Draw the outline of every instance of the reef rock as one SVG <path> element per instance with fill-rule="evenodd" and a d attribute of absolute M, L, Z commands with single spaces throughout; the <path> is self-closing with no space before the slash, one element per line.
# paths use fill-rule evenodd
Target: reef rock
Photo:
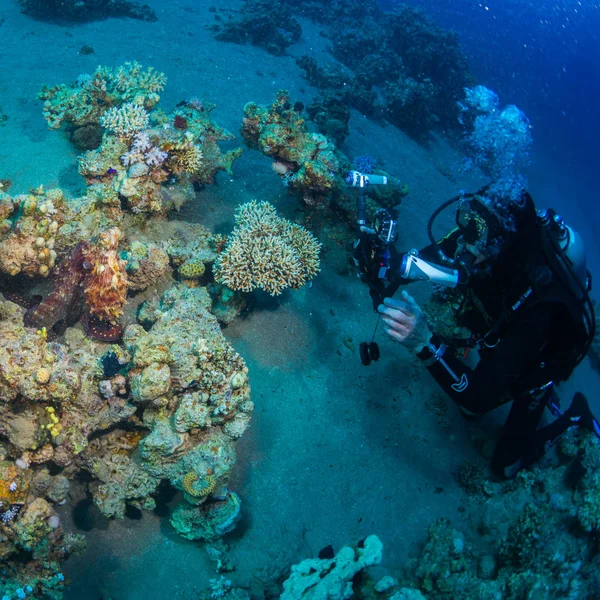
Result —
<path fill-rule="evenodd" d="M 281 600 L 344 600 L 354 595 L 353 584 L 353 578 L 360 572 L 366 568 L 380 563 L 382 559 L 383 544 L 376 535 L 371 535 L 355 547 L 344 546 L 332 559 L 317 558 L 307 559 L 292 567 L 290 576 L 283 584 L 284 592 L 280 595 Z"/>

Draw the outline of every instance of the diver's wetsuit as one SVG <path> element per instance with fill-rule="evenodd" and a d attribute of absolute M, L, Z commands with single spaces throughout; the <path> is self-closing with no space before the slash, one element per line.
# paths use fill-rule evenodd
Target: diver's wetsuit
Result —
<path fill-rule="evenodd" d="M 564 304 L 554 301 L 540 301 L 540 286 L 533 285 L 536 292 L 502 324 L 496 339 L 481 347 L 479 364 L 471 370 L 449 347 L 437 361 L 429 349 L 423 349 L 418 355 L 441 387 L 459 407 L 466 417 L 480 415 L 510 401 L 514 401 L 491 464 L 499 473 L 510 476 L 520 468 L 532 463 L 570 426 L 568 419 L 558 420 L 544 428 L 537 430 L 547 400 L 552 391 L 552 385 L 537 394 L 531 392 L 552 381 L 557 382 L 565 378 L 563 373 L 553 372 L 554 358 L 560 351 L 577 343 L 573 332 L 578 330 Z M 486 278 L 475 278 L 469 286 L 468 293 L 478 300 L 466 312 L 467 324 L 474 335 L 482 337 L 488 333 L 529 286 L 531 280 L 530 267 L 543 261 L 542 255 L 530 246 L 526 255 L 529 259 L 519 272 L 515 272 L 515 261 L 508 261 L 508 269 L 498 264 Z M 426 259 L 434 258 L 431 246 L 421 252 Z M 433 346 L 438 347 L 442 341 L 434 335 L 432 339 Z M 452 247 L 443 249 L 451 257 Z"/>

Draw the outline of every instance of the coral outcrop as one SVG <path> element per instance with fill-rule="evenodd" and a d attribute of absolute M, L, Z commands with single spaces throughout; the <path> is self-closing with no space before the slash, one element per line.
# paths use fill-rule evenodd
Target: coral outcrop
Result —
<path fill-rule="evenodd" d="M 570 434 L 560 442 L 559 450 L 563 460 L 562 464 L 519 472 L 515 480 L 501 485 L 488 483 L 471 502 L 473 532 L 468 535 L 455 529 L 447 519 L 440 519 L 431 524 L 426 542 L 419 557 L 411 562 L 408 569 L 410 582 L 421 589 L 427 598 L 443 600 L 459 597 L 467 599 L 500 597 L 512 600 L 528 597 L 547 599 L 558 598 L 595 598 L 598 582 L 597 534 L 600 523 L 598 519 L 598 466 L 600 459 L 598 440 L 590 432 L 579 432 L 574 435 Z"/>
<path fill-rule="evenodd" d="M 218 284 L 211 284 L 211 294 L 201 285 L 210 281 L 211 267 L 226 240 L 197 224 L 167 220 L 164 213 L 190 199 L 221 170 L 229 171 L 241 149 L 222 153 L 218 144 L 233 137 L 209 119 L 213 107 L 196 99 L 181 103 L 168 115 L 155 107 L 166 78 L 133 62 L 116 69 L 101 68 L 73 85 L 44 90 L 45 115 L 51 127 L 94 128 L 102 132 L 101 145 L 80 158 L 80 168 L 88 187 L 81 197 L 67 199 L 60 189 L 32 189 L 29 194 L 9 196 L 7 182 L 0 187 L 0 286 L 6 300 L 0 298 L 0 559 L 19 558 L 10 572 L 0 569 L 0 590 L 11 598 L 38 597 L 61 599 L 64 580 L 59 563 L 81 544 L 79 538 L 66 535 L 52 506 L 66 503 L 75 477 L 106 517 L 123 518 L 129 505 L 142 510 L 155 508 L 158 487 L 166 483 L 182 491 L 183 502 L 173 512 L 172 525 L 188 539 L 214 541 L 234 527 L 241 515 L 241 500 L 228 486 L 235 459 L 235 443 L 248 427 L 253 409 L 246 365 L 222 335 L 215 312 L 230 321 L 244 304 L 238 295 Z M 140 218 L 139 213 L 154 213 L 155 219 Z"/>
<path fill-rule="evenodd" d="M 236 212 L 236 225 L 223 250 L 218 256 L 213 267 L 216 280 L 234 290 L 251 291 L 258 288 L 263 289 L 272 295 L 278 295 L 286 288 L 297 289 L 312 279 L 318 272 L 320 268 L 319 256 L 320 244 L 306 229 L 277 216 L 274 207 L 267 202 L 252 202 L 239 206 Z"/>
<path fill-rule="evenodd" d="M 211 301 L 205 289 L 180 286 L 167 291 L 160 301 L 148 302 L 142 308 L 140 318 L 152 325 L 147 333 L 140 325 L 130 325 L 125 332 L 124 341 L 128 359 L 126 366 L 127 383 L 112 383 L 108 379 L 101 387 L 109 397 L 119 388 L 144 412 L 136 435 L 117 430 L 93 441 L 78 460 L 98 480 L 91 487 L 95 501 L 103 513 L 110 517 L 123 517 L 127 503 L 141 509 L 154 508 L 153 494 L 162 481 L 167 481 L 185 492 L 186 503 L 176 509 L 173 525 L 190 539 L 215 539 L 234 526 L 240 511 L 239 498 L 227 489 L 227 482 L 235 460 L 234 443 L 248 426 L 253 407 L 249 394 L 247 370 L 242 359 L 228 344 L 220 331 L 217 320 L 209 311 Z"/>
<path fill-rule="evenodd" d="M 141 307 L 140 316 L 148 330 L 133 324 L 126 329 L 122 345 L 102 346 L 89 341 L 80 330 L 67 328 L 63 343 L 49 340 L 45 331 L 23 328 L 23 309 L 11 302 L 0 302 L 0 543 L 2 556 L 10 556 L 22 549 L 34 551 L 33 558 L 0 582 L 11 592 L 28 585 L 35 591 L 59 600 L 62 592 L 59 564 L 80 541 L 64 536 L 51 505 L 66 502 L 70 479 L 83 470 L 91 475 L 87 486 L 103 515 L 122 519 L 128 506 L 149 510 L 156 506 L 154 495 L 163 481 L 183 491 L 185 501 L 173 511 L 172 522 L 176 530 L 189 539 L 215 540 L 232 529 L 240 518 L 241 501 L 227 486 L 235 458 L 234 444 L 248 426 L 253 408 L 245 363 L 225 339 L 211 311 L 211 298 L 204 288 L 179 285 Z M 109 232 L 97 246 L 120 266 L 110 279 L 118 278 L 121 266 L 115 252 L 116 232 Z M 104 296 L 103 318 L 114 316 L 122 298 L 118 285 Z M 88 268 L 102 267 L 100 275 L 111 270 L 101 259 Z M 79 282 L 79 292 L 83 297 L 88 289 Z M 88 249 L 80 248 L 82 258 Z"/>
<path fill-rule="evenodd" d="M 141 104 L 129 103 L 108 110 L 99 120 L 107 129 L 99 148 L 88 152 L 80 158 L 80 172 L 90 186 L 99 186 L 107 195 L 114 194 L 126 200 L 129 207 L 134 213 L 164 213 L 171 209 L 177 209 L 194 197 L 193 184 L 211 184 L 218 170 L 230 172 L 232 163 L 241 153 L 240 149 L 222 153 L 218 145 L 219 141 L 230 140 L 232 136 L 210 120 L 210 112 L 214 107 L 195 101 L 181 104 L 170 116 L 157 111 L 150 116 Z"/>
<path fill-rule="evenodd" d="M 152 109 L 160 99 L 159 95 L 166 83 L 165 75 L 151 68 L 144 69 L 140 63 L 134 62 L 127 62 L 116 68 L 99 66 L 94 73 L 81 75 L 75 83 L 52 86 L 45 86 L 37 97 L 44 101 L 44 117 L 52 129 L 57 129 L 64 124 L 74 128 L 90 126 L 100 126 L 102 117 L 107 110 L 129 102 L 148 110 Z"/>
<path fill-rule="evenodd" d="M 334 191 L 342 189 L 344 185 L 341 165 L 334 146 L 323 134 L 310 133 L 301 114 L 292 104 L 287 91 L 279 91 L 273 104 L 268 107 L 260 106 L 252 102 L 246 103 L 241 134 L 251 148 L 257 149 L 276 160 L 272 167 L 290 189 L 300 194 L 308 205 L 319 205 L 328 200 Z"/>

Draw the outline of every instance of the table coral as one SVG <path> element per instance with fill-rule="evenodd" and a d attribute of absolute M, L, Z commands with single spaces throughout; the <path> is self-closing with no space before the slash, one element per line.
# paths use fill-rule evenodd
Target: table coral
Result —
<path fill-rule="evenodd" d="M 287 287 L 297 289 L 314 277 L 320 269 L 319 254 L 321 245 L 306 229 L 277 216 L 274 207 L 267 202 L 258 203 L 254 201 L 239 207 L 236 212 L 236 225 L 223 250 L 216 259 L 214 266 L 215 279 L 234 290 L 251 291 L 257 288 L 263 289 L 272 295 L 278 295 Z"/>

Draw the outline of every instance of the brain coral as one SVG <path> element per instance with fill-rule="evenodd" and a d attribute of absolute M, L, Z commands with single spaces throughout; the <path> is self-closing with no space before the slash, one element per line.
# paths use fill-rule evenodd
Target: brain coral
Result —
<path fill-rule="evenodd" d="M 321 245 L 308 230 L 277 216 L 274 207 L 267 202 L 252 201 L 239 207 L 236 213 L 236 225 L 223 251 L 217 258 L 214 264 L 215 279 L 234 290 L 251 291 L 258 288 L 263 289 L 272 295 L 278 295 L 287 287 L 297 289 L 317 274 L 320 269 L 319 253 Z"/>

